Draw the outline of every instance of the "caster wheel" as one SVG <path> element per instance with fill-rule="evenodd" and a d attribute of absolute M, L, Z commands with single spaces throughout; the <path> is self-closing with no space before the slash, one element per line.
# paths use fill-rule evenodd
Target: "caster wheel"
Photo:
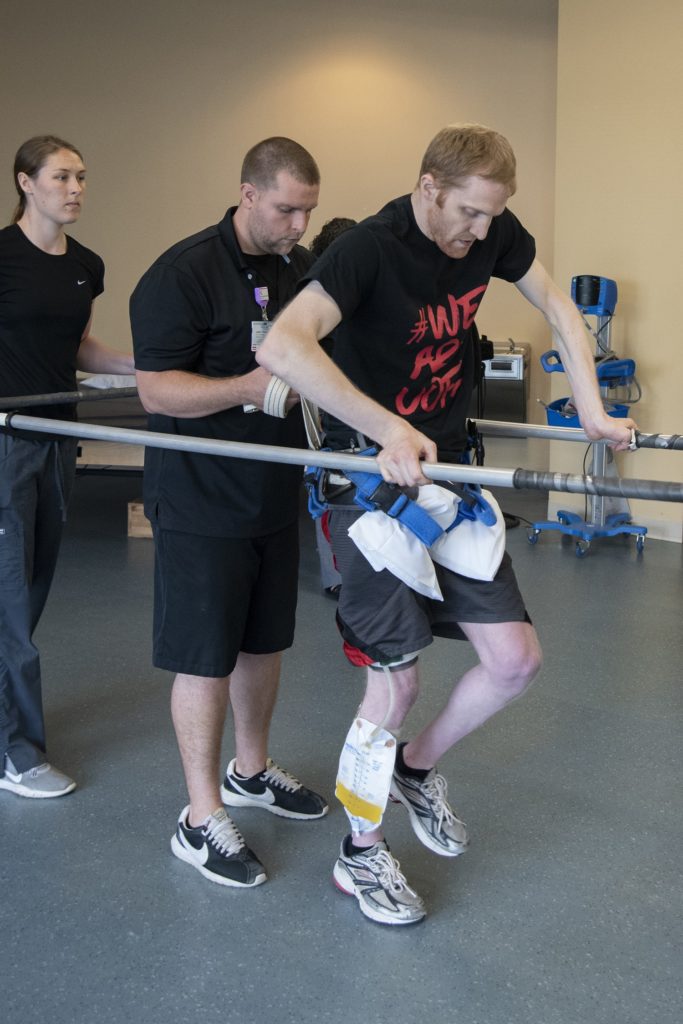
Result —
<path fill-rule="evenodd" d="M 529 528 L 527 531 L 527 537 L 529 544 L 534 545 L 538 542 L 538 538 L 541 531 L 539 529 Z"/>
<path fill-rule="evenodd" d="M 579 558 L 585 557 L 590 547 L 590 541 L 580 540 L 576 544 L 575 551 L 576 557 Z"/>
<path fill-rule="evenodd" d="M 636 550 L 638 554 L 641 554 L 643 551 L 645 543 L 645 539 L 644 535 L 638 535 L 636 541 Z"/>

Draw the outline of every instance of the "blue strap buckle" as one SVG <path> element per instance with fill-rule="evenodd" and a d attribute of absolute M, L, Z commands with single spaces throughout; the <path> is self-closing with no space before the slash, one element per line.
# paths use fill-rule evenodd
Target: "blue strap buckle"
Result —
<path fill-rule="evenodd" d="M 494 526 L 497 521 L 496 511 L 482 494 L 479 485 L 464 483 L 462 487 L 456 516 L 453 522 L 448 528 L 447 532 L 455 528 L 464 520 L 479 521 L 488 526 Z"/>

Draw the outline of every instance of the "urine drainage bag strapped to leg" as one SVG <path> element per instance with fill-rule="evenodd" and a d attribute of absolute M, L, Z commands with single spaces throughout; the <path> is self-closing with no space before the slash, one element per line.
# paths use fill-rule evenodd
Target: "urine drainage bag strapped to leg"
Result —
<path fill-rule="evenodd" d="M 362 718 L 356 718 L 350 727 L 341 753 L 335 794 L 347 811 L 353 832 L 360 833 L 372 831 L 380 825 L 387 804 L 396 755 L 396 739 L 390 732 Z"/>

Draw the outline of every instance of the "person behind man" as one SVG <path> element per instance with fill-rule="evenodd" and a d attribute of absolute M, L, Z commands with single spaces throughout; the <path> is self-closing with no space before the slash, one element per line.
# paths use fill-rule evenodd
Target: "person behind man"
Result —
<path fill-rule="evenodd" d="M 355 219 L 343 217 L 334 217 L 324 223 L 320 231 L 314 237 L 309 245 L 309 250 L 313 255 L 317 259 L 337 237 L 358 223 Z"/>
<path fill-rule="evenodd" d="M 458 461 L 466 444 L 465 419 L 473 380 L 471 326 L 492 275 L 510 282 L 544 314 L 555 332 L 584 430 L 592 440 L 604 439 L 620 450 L 629 444 L 631 420 L 608 418 L 600 399 L 592 357 L 578 312 L 536 259 L 534 240 L 506 205 L 515 190 L 516 161 L 508 140 L 482 125 L 447 126 L 429 143 L 413 193 L 396 200 L 334 242 L 303 281 L 306 285 L 279 318 L 257 360 L 316 403 L 381 446 L 379 462 L 384 480 L 403 486 L 426 484 L 420 460 Z M 540 668 L 542 654 L 507 555 L 492 582 L 478 582 L 435 566 L 444 601 L 422 597 L 386 570 L 375 572 L 347 536 L 348 525 L 361 513 L 332 508 L 330 526 L 335 556 L 343 578 L 337 620 L 348 650 L 355 647 L 355 660 L 369 665 L 367 687 L 358 717 L 396 733 L 419 694 L 416 654 L 437 636 L 469 639 L 480 661 L 456 682 L 444 709 L 412 739 L 397 745 L 390 795 L 407 808 L 414 831 L 422 843 L 437 854 L 454 858 L 468 846 L 467 830 L 448 803 L 446 782 L 434 767 L 445 752 L 523 692 Z M 348 815 L 355 826 L 343 842 L 333 875 L 338 887 L 357 898 L 364 915 L 382 923 L 400 925 L 421 920 L 426 910 L 386 845 L 380 821 L 361 818 L 357 809 Z M 334 367 L 316 342 L 335 331 Z M 392 667 L 393 709 L 389 718 L 386 667 Z"/>
<path fill-rule="evenodd" d="M 269 728 L 278 690 L 282 652 L 292 644 L 297 593 L 300 468 L 148 448 L 145 465 L 145 510 L 153 525 L 155 545 L 154 665 L 176 672 L 172 693 L 172 715 L 190 798 L 171 841 L 173 853 L 218 884 L 251 887 L 265 881 L 265 872 L 222 806 L 255 806 L 292 819 L 315 819 L 328 812 L 325 801 L 268 758 Z M 242 165 L 239 206 L 229 209 L 220 223 L 176 244 L 156 261 L 139 282 L 130 301 L 139 394 L 156 431 L 291 447 L 305 443 L 298 396 L 256 363 L 255 354 L 276 312 L 290 299 L 312 259 L 299 243 L 318 200 L 320 174 L 314 159 L 301 145 L 287 138 L 272 137 L 253 146 Z M 236 753 L 220 787 L 220 752 L 228 699 L 234 716 Z"/>

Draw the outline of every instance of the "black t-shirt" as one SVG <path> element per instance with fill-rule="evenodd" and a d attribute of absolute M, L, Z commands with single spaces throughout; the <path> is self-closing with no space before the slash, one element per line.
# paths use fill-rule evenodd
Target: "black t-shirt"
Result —
<path fill-rule="evenodd" d="M 529 270 L 535 255 L 535 241 L 508 209 L 493 219 L 486 240 L 474 242 L 466 256 L 458 260 L 448 257 L 418 228 L 409 195 L 390 202 L 376 215 L 343 233 L 322 255 L 301 284 L 317 280 L 339 306 L 343 319 L 335 331 L 334 360 L 358 388 L 393 412 L 405 418 L 436 442 L 442 460 L 456 458 L 466 445 L 465 421 L 474 379 L 474 348 L 470 329 L 492 275 L 515 283 Z M 337 426 L 332 435 L 348 438 L 353 432 Z"/>
<path fill-rule="evenodd" d="M 34 245 L 16 224 L 0 230 L 0 396 L 38 395 L 75 390 L 77 353 L 91 313 L 92 302 L 103 290 L 104 266 L 99 256 L 67 235 L 67 252 L 63 255 L 48 254 Z M 62 419 L 75 419 L 75 405 L 56 405 L 52 406 L 22 407 L 21 414 Z"/>
<path fill-rule="evenodd" d="M 313 260 L 305 248 L 296 245 L 288 257 L 246 257 L 239 248 L 232 223 L 233 207 L 218 224 L 180 242 L 163 254 L 142 277 L 131 298 L 131 318 L 136 364 L 141 371 L 182 370 L 220 379 L 245 374 L 258 367 L 251 346 L 251 323 L 263 317 L 254 289 L 268 287 L 267 315 L 270 320 L 295 293 L 297 282 Z M 166 529 L 228 537 L 253 537 L 274 532 L 297 520 L 302 467 L 148 448 L 145 457 L 145 510 L 150 519 Z M 204 417 L 183 419 L 151 414 L 150 429 L 167 433 L 276 446 L 305 447 L 306 440 L 299 406 L 283 420 L 260 412 L 246 413 L 238 406 Z"/>

